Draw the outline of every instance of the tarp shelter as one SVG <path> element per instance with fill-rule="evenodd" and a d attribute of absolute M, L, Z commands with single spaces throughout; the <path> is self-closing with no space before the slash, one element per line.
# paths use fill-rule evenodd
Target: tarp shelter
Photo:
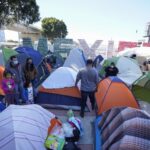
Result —
<path fill-rule="evenodd" d="M 47 136 L 48 127 L 49 127 L 51 118 L 54 118 L 54 114 L 51 113 L 40 106 L 38 105 L 29 105 L 23 106 L 11 105 L 6 109 L 0 113 L 0 149 L 3 150 L 46 150 L 45 146 L 44 148 L 44 143 Z"/>
<path fill-rule="evenodd" d="M 16 47 L 16 51 L 21 55 L 17 57 L 19 58 L 20 61 L 22 65 L 23 64 L 24 64 L 26 60 L 27 57 L 31 57 L 33 61 L 33 62 L 35 65 L 36 66 L 37 66 L 41 63 L 42 59 L 42 55 L 37 51 L 30 47 L 18 47 L 17 49 Z"/>
<path fill-rule="evenodd" d="M 18 51 L 17 53 L 15 50 L 8 48 L 3 48 L 2 50 L 4 63 L 6 64 L 10 58 L 10 57 L 14 55 L 18 55 Z"/>
<path fill-rule="evenodd" d="M 41 87 L 39 89 L 39 94 L 37 99 L 37 103 L 44 104 L 48 104 L 52 106 L 52 105 L 60 107 L 67 108 L 79 109 L 81 98 L 80 93 L 78 88 L 74 86 L 75 84 L 75 83 L 77 72 L 76 73 L 73 69 L 66 67 L 61 67 L 57 69 L 43 82 L 43 83 Z"/>
<path fill-rule="evenodd" d="M 145 101 L 150 102 L 150 72 L 145 72 L 145 74 L 136 81 L 134 83 L 132 87 L 132 90 L 137 99 Z"/>
<path fill-rule="evenodd" d="M 99 115 L 104 112 L 114 107 L 124 106 L 136 108 L 139 108 L 139 106 L 132 93 L 124 83 L 119 78 L 115 77 L 108 77 L 110 78 L 106 78 L 101 81 L 100 82 L 98 85 L 98 89 L 96 93 L 96 101 L 98 109 L 98 113 Z"/>
<path fill-rule="evenodd" d="M 146 150 L 150 148 L 150 143 L 149 139 L 150 135 L 150 115 L 144 111 L 137 109 L 136 109 L 129 107 L 115 107 L 117 108 L 113 108 L 108 111 L 107 111 L 97 118 L 95 122 L 95 127 L 97 127 L 95 131 L 96 137 L 95 150 L 107 149 L 114 150 L 124 150 L 126 149 L 131 150 L 135 149 L 136 150 Z"/>
<path fill-rule="evenodd" d="M 106 60 L 105 61 L 103 65 L 103 67 L 100 72 L 100 76 L 104 76 L 105 74 L 105 67 L 109 66 L 112 63 L 110 62 L 114 62 L 116 65 L 116 66 L 119 70 L 119 72 L 117 76 L 129 86 L 131 86 L 138 78 L 142 76 L 142 72 L 136 60 L 124 57 L 113 57 L 113 58 Z"/>
<path fill-rule="evenodd" d="M 77 48 L 73 49 L 72 49 L 69 54 L 69 55 L 65 61 L 64 65 L 62 66 L 67 67 L 68 67 L 79 70 L 80 69 L 84 67 L 85 67 L 86 63 L 86 59 L 82 50 Z"/>

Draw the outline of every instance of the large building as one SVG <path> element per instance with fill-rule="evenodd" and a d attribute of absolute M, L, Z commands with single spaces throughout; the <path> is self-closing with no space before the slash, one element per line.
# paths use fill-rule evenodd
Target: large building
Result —
<path fill-rule="evenodd" d="M 8 26 L 2 27 L 0 34 L 0 42 L 5 42 L 9 40 L 14 41 L 19 41 L 20 39 L 29 37 L 31 38 L 33 42 L 38 40 L 41 35 L 41 31 L 40 29 L 30 25 L 28 26 L 21 24 L 12 24 L 14 25 L 10 25 Z M 8 33 L 9 31 L 9 35 Z"/>

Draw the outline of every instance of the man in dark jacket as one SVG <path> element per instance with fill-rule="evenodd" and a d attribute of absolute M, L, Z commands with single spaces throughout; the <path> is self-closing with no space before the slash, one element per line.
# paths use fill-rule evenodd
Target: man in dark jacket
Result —
<path fill-rule="evenodd" d="M 10 60 L 9 64 L 6 66 L 6 70 L 10 71 L 12 73 L 14 81 L 15 81 L 15 87 L 16 99 L 16 103 L 19 104 L 20 102 L 19 103 L 19 98 L 21 98 L 23 100 L 22 94 L 23 90 L 23 74 L 21 65 L 20 65 L 16 56 L 12 56 L 11 55 Z"/>
<path fill-rule="evenodd" d="M 116 76 L 117 75 L 119 71 L 117 67 L 116 67 L 114 62 L 113 62 L 109 65 L 111 66 L 106 67 L 105 70 L 105 77 L 114 76 Z"/>
<path fill-rule="evenodd" d="M 94 68 L 93 67 L 93 61 L 90 59 L 88 59 L 87 62 L 86 67 L 78 72 L 75 84 L 76 87 L 80 79 L 81 81 L 81 99 L 82 97 L 81 104 L 81 109 L 80 116 L 83 117 L 84 117 L 84 110 L 86 105 L 87 97 L 89 97 L 91 102 L 92 108 L 94 111 L 95 101 L 95 92 L 97 87 L 98 81 L 99 83 L 98 73 L 96 69 Z"/>

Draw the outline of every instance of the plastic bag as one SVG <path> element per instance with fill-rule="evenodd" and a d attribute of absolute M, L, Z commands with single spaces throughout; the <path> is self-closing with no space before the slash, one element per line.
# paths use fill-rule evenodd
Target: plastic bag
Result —
<path fill-rule="evenodd" d="M 74 116 L 74 112 L 70 109 L 67 113 L 67 114 L 69 118 Z"/>
<path fill-rule="evenodd" d="M 53 135 L 49 135 L 46 140 L 45 143 L 45 147 L 52 150 L 62 150 L 64 146 L 65 142 L 66 141 L 62 138 L 58 138 L 60 137 Z"/>
<path fill-rule="evenodd" d="M 51 129 L 50 135 L 54 135 L 60 138 L 64 138 L 65 134 L 64 136 L 64 131 L 62 127 L 63 126 L 55 125 L 52 130 Z"/>
<path fill-rule="evenodd" d="M 81 122 L 78 118 L 74 117 L 70 117 L 68 120 L 69 123 L 73 125 L 77 128 L 78 128 L 78 129 L 80 132 L 80 136 L 84 135 L 83 134 L 83 128 Z"/>
<path fill-rule="evenodd" d="M 65 137 L 73 137 L 74 136 L 73 133 L 73 127 L 67 122 L 68 123 L 63 123 L 63 125 L 62 126 L 64 131 Z"/>

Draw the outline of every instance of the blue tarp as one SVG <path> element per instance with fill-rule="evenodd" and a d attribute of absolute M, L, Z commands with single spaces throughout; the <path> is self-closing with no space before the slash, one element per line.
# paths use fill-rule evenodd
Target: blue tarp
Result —
<path fill-rule="evenodd" d="M 16 51 L 21 55 L 17 57 L 21 58 L 19 57 L 23 58 L 22 59 L 23 62 L 27 57 L 31 57 L 35 66 L 37 66 L 41 63 L 42 59 L 42 55 L 36 50 L 32 49 L 34 48 L 26 47 L 19 47 L 15 49 L 17 50 Z M 19 60 L 21 61 L 20 58 Z"/>
<path fill-rule="evenodd" d="M 100 116 L 97 117 L 94 123 L 95 137 L 95 150 L 101 150 L 102 149 L 101 146 L 101 132 L 99 127 L 98 126 L 98 125 L 102 118 L 101 114 Z"/>

